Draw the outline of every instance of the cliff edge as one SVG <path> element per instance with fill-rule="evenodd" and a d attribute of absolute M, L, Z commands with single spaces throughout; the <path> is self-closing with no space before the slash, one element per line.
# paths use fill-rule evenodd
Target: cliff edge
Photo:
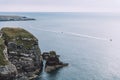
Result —
<path fill-rule="evenodd" d="M 38 45 L 38 41 L 37 38 L 27 31 L 21 28 L 13 28 L 5 27 L 0 30 L 0 80 L 28 80 L 36 78 L 37 74 L 42 70 L 43 65 L 41 53 L 40 49 Z"/>

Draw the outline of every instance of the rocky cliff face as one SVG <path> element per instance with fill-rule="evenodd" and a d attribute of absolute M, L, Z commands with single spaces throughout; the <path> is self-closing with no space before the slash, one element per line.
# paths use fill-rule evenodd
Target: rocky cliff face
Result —
<path fill-rule="evenodd" d="M 37 75 L 42 69 L 43 64 L 42 61 L 41 52 L 38 45 L 38 41 L 37 38 L 30 33 L 23 29 L 19 28 L 2 28 L 1 31 L 0 36 L 1 34 L 1 39 L 3 39 L 4 45 L 3 43 L 4 47 L 3 51 L 0 52 L 0 54 L 3 54 L 4 59 L 6 62 L 6 64 L 4 64 L 0 63 L 1 64 L 3 65 L 0 65 L 0 80 L 29 80 L 35 78 Z"/>

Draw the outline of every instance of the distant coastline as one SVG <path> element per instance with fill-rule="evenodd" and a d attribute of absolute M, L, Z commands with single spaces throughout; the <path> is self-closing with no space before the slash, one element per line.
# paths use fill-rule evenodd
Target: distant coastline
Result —
<path fill-rule="evenodd" d="M 0 21 L 24 21 L 35 20 L 37 20 L 33 18 L 29 18 L 25 16 L 12 16 L 4 15 L 0 15 Z"/>

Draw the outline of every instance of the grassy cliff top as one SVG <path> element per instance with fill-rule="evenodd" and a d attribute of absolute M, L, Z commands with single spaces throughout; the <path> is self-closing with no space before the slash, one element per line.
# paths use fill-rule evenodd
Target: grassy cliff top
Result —
<path fill-rule="evenodd" d="M 6 28 L 2 28 L 1 30 L 7 37 L 11 38 L 20 37 L 27 38 L 31 38 L 36 39 L 32 34 L 25 30 L 21 28 L 16 28 L 4 27 Z"/>
<path fill-rule="evenodd" d="M 32 48 L 33 44 L 35 44 L 35 43 L 37 40 L 38 39 L 29 32 L 21 28 L 14 28 L 10 27 L 12 28 L 8 27 L 5 27 L 1 29 L 1 30 L 3 34 L 3 39 L 4 39 L 8 42 L 14 42 L 18 45 L 19 45 L 23 44 L 26 49 L 31 48 Z"/>

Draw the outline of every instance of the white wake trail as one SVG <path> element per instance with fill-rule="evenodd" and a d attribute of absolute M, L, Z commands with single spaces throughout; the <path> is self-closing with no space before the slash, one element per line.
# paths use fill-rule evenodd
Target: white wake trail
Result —
<path fill-rule="evenodd" d="M 111 39 L 98 37 L 88 35 L 76 33 L 68 32 L 57 31 L 53 31 L 49 30 L 40 29 L 38 30 L 49 32 L 57 33 L 66 34 L 79 37 L 90 38 L 94 39 L 107 41 Z"/>
<path fill-rule="evenodd" d="M 105 41 L 110 39 L 98 37 L 88 35 L 76 33 L 66 32 L 64 33 L 69 34 L 71 35 L 80 37 L 91 38 L 101 40 L 105 40 Z"/>

